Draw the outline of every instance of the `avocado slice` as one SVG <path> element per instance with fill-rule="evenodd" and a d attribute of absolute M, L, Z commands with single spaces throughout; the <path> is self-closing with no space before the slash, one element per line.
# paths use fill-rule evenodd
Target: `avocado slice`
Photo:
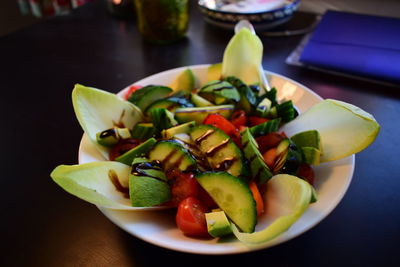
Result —
<path fill-rule="evenodd" d="M 206 213 L 205 214 L 207 225 L 207 229 L 209 234 L 214 237 L 220 237 L 225 235 L 232 234 L 232 232 L 228 218 L 226 216 L 224 211 L 216 211 L 212 212 Z"/>
<path fill-rule="evenodd" d="M 321 149 L 322 149 L 320 133 L 316 130 L 307 130 L 309 131 L 304 131 L 294 135 L 290 138 L 296 145 L 298 147 L 301 149 L 303 154 L 305 163 L 312 165 L 318 165 L 320 162 L 320 157 L 322 153 Z"/>
<path fill-rule="evenodd" d="M 206 78 L 208 82 L 210 81 L 219 80 L 221 79 L 222 73 L 222 63 L 215 63 L 217 64 L 210 65 L 207 69 L 207 74 Z"/>
<path fill-rule="evenodd" d="M 203 154 L 207 160 L 210 166 L 214 170 L 225 171 L 235 176 L 239 176 L 245 172 L 245 166 L 244 166 L 242 153 L 233 141 L 221 130 L 210 125 L 197 125 L 190 131 L 190 135 L 195 144 Z"/>
<path fill-rule="evenodd" d="M 191 121 L 168 129 L 163 130 L 161 133 L 162 138 L 167 139 L 171 139 L 174 135 L 178 134 L 187 133 L 196 125 L 195 121 Z"/>
<path fill-rule="evenodd" d="M 186 92 L 189 93 L 196 87 L 196 78 L 191 69 L 187 68 L 176 77 L 176 78 L 169 86 L 172 90 L 177 91 L 181 90 Z"/>
<path fill-rule="evenodd" d="M 217 105 L 219 106 L 204 107 L 182 108 L 175 110 L 175 118 L 179 121 L 177 122 L 183 123 L 187 122 L 194 121 L 199 124 L 203 123 L 204 119 L 210 114 L 214 114 L 216 113 L 221 115 L 225 117 L 225 118 L 229 118 L 233 112 L 234 108 L 234 105 Z"/>
<path fill-rule="evenodd" d="M 206 99 L 198 95 L 199 94 L 192 93 L 190 97 L 190 99 L 196 107 L 201 107 L 212 106 L 215 105 Z"/>
<path fill-rule="evenodd" d="M 149 153 L 149 159 L 153 161 L 159 161 L 162 166 L 164 171 L 167 171 L 176 168 L 182 171 L 196 169 L 196 161 L 188 151 L 188 150 L 181 145 L 178 141 L 172 140 L 164 140 L 158 142 Z"/>
<path fill-rule="evenodd" d="M 118 157 L 115 160 L 119 162 L 123 163 L 127 165 L 131 165 L 133 161 L 136 157 L 140 157 L 145 156 L 152 147 L 157 142 L 155 138 L 151 138 L 146 141 L 138 146 L 135 147 Z"/>
<path fill-rule="evenodd" d="M 239 102 L 240 98 L 240 96 L 238 90 L 233 85 L 226 81 L 222 81 L 216 80 L 218 81 L 213 81 L 209 82 L 202 87 L 198 93 L 200 96 L 218 105 L 230 103 L 235 103 Z"/>

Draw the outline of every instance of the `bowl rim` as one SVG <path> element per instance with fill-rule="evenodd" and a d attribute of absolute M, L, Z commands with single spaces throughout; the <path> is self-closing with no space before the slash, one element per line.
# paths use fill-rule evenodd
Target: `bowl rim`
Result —
<path fill-rule="evenodd" d="M 241 13 L 225 11 L 220 10 L 212 9 L 201 4 L 205 1 L 203 0 L 198 0 L 198 6 L 202 9 L 212 12 L 219 13 L 227 15 L 240 16 L 244 16 L 259 15 L 264 14 L 273 13 L 286 10 L 286 9 L 295 8 L 299 5 L 301 0 L 285 0 L 285 4 L 282 7 L 270 10 L 255 12 Z"/>

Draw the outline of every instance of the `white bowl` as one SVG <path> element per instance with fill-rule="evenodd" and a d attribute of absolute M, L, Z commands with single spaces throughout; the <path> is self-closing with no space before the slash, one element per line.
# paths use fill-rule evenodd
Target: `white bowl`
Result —
<path fill-rule="evenodd" d="M 325 163 L 315 167 L 315 187 L 319 198 L 318 202 L 312 204 L 299 220 L 293 224 L 289 230 L 271 241 L 251 246 L 242 243 L 233 237 L 224 239 L 199 239 L 188 237 L 182 234 L 175 224 L 175 210 L 151 211 L 119 211 L 100 208 L 104 215 L 121 228 L 136 237 L 155 245 L 178 251 L 200 254 L 231 254 L 240 253 L 267 248 L 290 240 L 312 228 L 327 216 L 339 203 L 347 190 L 352 178 L 354 169 L 354 155 L 337 161 Z M 291 99 L 302 113 L 323 99 L 306 87 L 284 76 L 270 72 L 266 72 L 270 85 L 278 89 L 278 99 Z M 182 71 L 188 67 L 184 67 L 166 71 L 153 75 L 134 83 L 138 85 L 158 84 L 167 85 Z M 79 150 L 79 163 L 101 160 L 101 156 L 84 135 Z M 201 82 L 205 80 L 208 65 L 189 66 Z M 273 219 L 265 215 L 259 222 L 257 229 L 264 226 Z"/>

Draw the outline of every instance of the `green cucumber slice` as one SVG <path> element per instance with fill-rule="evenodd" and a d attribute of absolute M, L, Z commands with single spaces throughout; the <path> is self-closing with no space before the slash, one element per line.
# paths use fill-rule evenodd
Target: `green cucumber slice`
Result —
<path fill-rule="evenodd" d="M 165 86 L 157 85 L 149 85 L 137 90 L 129 97 L 128 101 L 134 104 L 139 107 L 142 111 L 145 111 L 147 107 L 157 100 L 167 97 L 167 96 L 174 91 L 170 88 Z"/>
<path fill-rule="evenodd" d="M 359 152 L 366 148 L 374 141 L 380 130 L 380 126 L 371 114 L 351 104 L 336 100 L 328 99 L 321 102 L 315 105 L 292 121 L 283 126 L 281 130 L 285 132 L 289 137 L 306 130 L 317 130 L 321 136 L 322 151 L 320 162 L 326 162 L 343 158 Z"/>
<path fill-rule="evenodd" d="M 277 118 L 258 125 L 254 126 L 250 128 L 250 131 L 254 138 L 255 137 L 262 136 L 272 132 L 274 132 L 278 131 L 280 125 L 281 119 L 279 118 Z"/>
<path fill-rule="evenodd" d="M 233 224 L 231 225 L 234 235 L 241 241 L 245 243 L 253 244 L 270 241 L 289 229 L 302 215 L 308 207 L 312 196 L 312 186 L 307 182 L 295 176 L 284 174 L 280 174 L 271 178 L 267 184 L 267 192 L 265 201 L 268 205 L 267 216 L 268 214 L 268 210 L 273 210 L 280 213 L 278 217 L 269 225 L 262 230 L 252 233 L 246 233 L 242 232 Z"/>
<path fill-rule="evenodd" d="M 225 172 L 206 172 L 195 176 L 200 185 L 206 190 L 218 205 L 226 214 L 233 223 L 237 225 L 242 232 L 250 233 L 254 231 L 257 220 L 256 204 L 250 189 L 247 184 L 238 178 Z"/>
<path fill-rule="evenodd" d="M 141 140 L 146 140 L 150 138 L 155 136 L 156 132 L 156 128 L 154 127 L 153 123 L 139 123 L 135 125 L 132 131 L 132 138 L 138 139 Z"/>
<path fill-rule="evenodd" d="M 245 128 L 247 129 L 242 133 L 242 142 L 244 154 L 248 161 L 250 165 L 251 173 L 252 178 L 256 180 L 258 184 L 262 184 L 268 181 L 272 176 L 272 174 L 269 168 L 264 161 L 263 157 L 258 149 L 258 145 L 256 141 L 251 134 L 249 128 Z"/>

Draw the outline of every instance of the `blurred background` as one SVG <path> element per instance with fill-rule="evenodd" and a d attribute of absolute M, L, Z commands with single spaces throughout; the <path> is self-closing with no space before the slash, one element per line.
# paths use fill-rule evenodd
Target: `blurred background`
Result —
<path fill-rule="evenodd" d="M 39 0 L 0 0 L 0 36 L 6 35 L 12 32 L 55 15 L 66 15 L 75 9 L 92 1 L 110 1 L 116 4 L 122 3 L 127 0 Z M 392 17 L 400 17 L 400 0 L 315 0 L 302 0 L 299 11 L 302 11 L 323 14 L 327 9 L 334 10 L 347 11 L 351 12 Z"/>

